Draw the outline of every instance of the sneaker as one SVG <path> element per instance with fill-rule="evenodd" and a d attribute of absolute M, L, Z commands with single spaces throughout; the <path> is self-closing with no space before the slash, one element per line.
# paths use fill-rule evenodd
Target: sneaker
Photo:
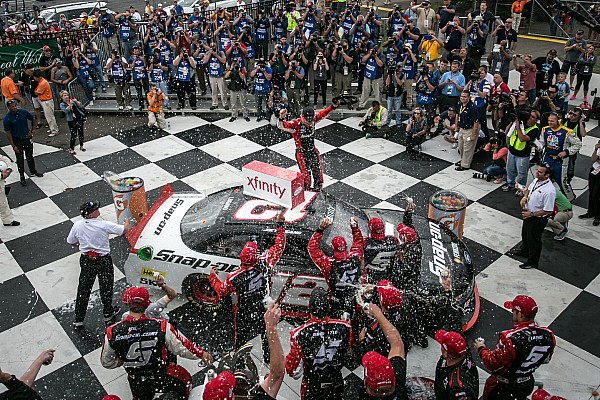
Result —
<path fill-rule="evenodd" d="M 72 325 L 74 329 L 79 329 L 83 327 L 83 322 L 81 321 L 74 321 Z"/>
<path fill-rule="evenodd" d="M 196 106 L 192 106 L 191 109 L 191 110 L 195 110 L 198 108 Z"/>
<path fill-rule="evenodd" d="M 37 177 L 41 177 L 40 178 L 44 176 L 43 173 L 37 172 L 33 172 L 35 173 L 30 174 Z"/>
<path fill-rule="evenodd" d="M 143 111 L 143 106 L 140 106 L 139 109 L 139 111 Z"/>
<path fill-rule="evenodd" d="M 250 122 L 250 118 L 247 116 L 245 117 L 244 118 L 246 122 Z"/>
<path fill-rule="evenodd" d="M 107 93 L 107 89 L 105 88 L 103 88 L 101 89 L 102 93 Z"/>
<path fill-rule="evenodd" d="M 120 307 L 116 306 L 118 307 L 113 307 L 113 311 L 109 314 L 111 315 L 104 315 L 104 322 L 106 322 L 107 323 L 112 321 L 115 317 L 119 315 L 121 311 Z"/>
<path fill-rule="evenodd" d="M 170 111 L 172 110 L 172 107 L 169 105 L 168 106 L 167 104 L 166 109 Z"/>
<path fill-rule="evenodd" d="M 365 136 L 366 139 L 372 138 L 372 134 L 371 133 L 367 133 Z"/>
<path fill-rule="evenodd" d="M 553 237 L 554 240 L 560 241 L 564 240 L 568 232 L 568 229 L 565 227 L 561 232 Z"/>
<path fill-rule="evenodd" d="M 47 135 L 49 136 L 47 137 L 52 137 L 56 136 L 56 133 L 51 133 Z"/>
<path fill-rule="evenodd" d="M 229 105 L 228 105 L 224 106 L 225 111 L 226 110 L 229 110 L 230 109 Z"/>
<path fill-rule="evenodd" d="M 19 226 L 20 224 L 20 222 L 16 221 L 14 221 L 8 224 L 2 224 L 5 226 Z"/>
<path fill-rule="evenodd" d="M 596 218 L 593 221 L 592 225 L 595 226 L 599 226 L 600 224 L 600 219 Z"/>
<path fill-rule="evenodd" d="M 127 110 L 133 110 L 133 107 L 130 105 L 129 105 L 124 108 Z"/>
<path fill-rule="evenodd" d="M 124 107 L 123 106 L 119 106 L 118 109 L 120 111 L 124 110 Z"/>
<path fill-rule="evenodd" d="M 499 184 L 503 182 L 503 181 L 501 177 L 497 178 L 494 180 L 495 185 L 496 184 Z"/>
<path fill-rule="evenodd" d="M 507 182 L 506 184 L 504 184 L 501 188 L 502 191 L 507 192 L 515 189 L 513 188 L 515 187 L 510 186 Z"/>
<path fill-rule="evenodd" d="M 587 96 L 584 96 L 583 98 L 583 102 L 586 103 L 588 102 L 588 100 Z"/>
<path fill-rule="evenodd" d="M 21 186 L 27 186 L 27 182 L 25 178 L 23 176 L 22 178 L 21 176 L 20 181 Z"/>
<path fill-rule="evenodd" d="M 453 143 L 451 147 L 452 149 L 456 149 L 458 147 L 458 143 Z"/>
<path fill-rule="evenodd" d="M 571 95 L 569 98 L 569 100 L 575 100 L 576 99 L 576 95 Z"/>
<path fill-rule="evenodd" d="M 236 119 L 236 117 L 231 117 L 229 120 L 229 122 L 234 122 Z"/>
<path fill-rule="evenodd" d="M 589 219 L 593 218 L 593 216 L 587 212 L 583 214 L 578 217 L 580 219 Z"/>
<path fill-rule="evenodd" d="M 88 106 L 93 106 L 94 104 L 93 100 L 91 100 L 90 102 L 89 100 Z"/>
<path fill-rule="evenodd" d="M 218 107 L 213 105 L 212 106 L 211 105 L 209 109 L 212 110 L 214 110 Z"/>

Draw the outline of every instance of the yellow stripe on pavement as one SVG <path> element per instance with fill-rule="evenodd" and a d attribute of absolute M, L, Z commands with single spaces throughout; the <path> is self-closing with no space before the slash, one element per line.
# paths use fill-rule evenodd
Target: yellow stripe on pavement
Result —
<path fill-rule="evenodd" d="M 519 40 L 520 38 L 526 39 L 533 40 L 550 42 L 554 43 L 563 44 L 565 43 L 567 39 L 558 39 L 543 37 L 528 35 L 518 35 Z"/>

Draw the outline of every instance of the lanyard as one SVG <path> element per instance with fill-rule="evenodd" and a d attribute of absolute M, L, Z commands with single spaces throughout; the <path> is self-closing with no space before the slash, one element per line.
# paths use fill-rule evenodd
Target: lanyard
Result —
<path fill-rule="evenodd" d="M 546 184 L 551 180 L 549 179 L 545 180 L 542 184 L 539 184 L 539 179 L 537 183 L 536 181 L 536 185 L 534 185 L 532 192 L 533 192 L 540 188 Z"/>
<path fill-rule="evenodd" d="M 467 105 L 469 104 L 465 105 L 461 105 L 460 109 L 459 110 L 459 115 L 460 115 L 467 109 Z"/>

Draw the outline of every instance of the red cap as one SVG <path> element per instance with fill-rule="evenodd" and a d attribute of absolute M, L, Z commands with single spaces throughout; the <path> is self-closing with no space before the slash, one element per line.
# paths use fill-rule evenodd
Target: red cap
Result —
<path fill-rule="evenodd" d="M 119 397 L 115 395 L 107 395 L 103 397 L 102 400 L 121 400 L 120 397 Z"/>
<path fill-rule="evenodd" d="M 336 260 L 343 260 L 348 258 L 348 253 L 346 240 L 343 237 L 339 236 L 335 236 L 332 240 L 331 244 L 332 244 L 333 249 L 334 257 Z"/>
<path fill-rule="evenodd" d="M 535 316 L 538 310 L 538 307 L 534 299 L 528 296 L 522 295 L 517 295 L 513 301 L 509 301 L 504 303 L 504 307 L 510 310 L 515 310 L 520 312 L 528 316 Z"/>
<path fill-rule="evenodd" d="M 466 353 L 466 349 L 467 345 L 466 341 L 463 336 L 458 333 L 449 331 L 438 330 L 435 335 L 435 340 L 440 343 L 450 356 L 454 357 L 458 357 Z"/>
<path fill-rule="evenodd" d="M 240 261 L 242 265 L 251 266 L 255 266 L 258 262 L 258 248 L 256 242 L 247 242 L 246 244 L 240 253 Z"/>
<path fill-rule="evenodd" d="M 547 392 L 546 390 L 542 389 L 537 389 L 532 393 L 531 398 L 533 400 L 566 400 L 565 398 L 558 396 L 554 396 Z"/>
<path fill-rule="evenodd" d="M 401 238 L 403 242 L 410 244 L 416 243 L 417 239 L 417 236 L 416 231 L 412 228 L 402 223 L 401 223 L 397 225 L 396 229 Z"/>
<path fill-rule="evenodd" d="M 203 394 L 203 400 L 233 400 L 233 390 L 235 386 L 236 382 L 234 375 L 231 372 L 225 371 L 219 374 L 214 378 L 208 382 L 205 386 Z"/>
<path fill-rule="evenodd" d="M 362 364 L 364 368 L 364 372 L 366 388 L 368 394 L 380 397 L 388 396 L 394 393 L 395 389 L 395 377 L 393 368 L 389 359 L 374 351 L 369 351 L 362 357 Z"/>
<path fill-rule="evenodd" d="M 146 307 L 150 304 L 149 298 L 149 294 L 148 290 L 144 287 L 130 287 L 123 292 L 122 299 L 123 303 L 129 306 L 135 304 L 139 304 Z"/>
<path fill-rule="evenodd" d="M 378 218 L 371 218 L 369 221 L 368 225 L 370 232 L 371 237 L 376 240 L 383 240 L 385 236 L 384 228 L 384 224 L 382 220 Z"/>
<path fill-rule="evenodd" d="M 43 46 L 43 51 L 51 50 L 52 49 L 48 46 L 47 45 Z"/>
<path fill-rule="evenodd" d="M 402 292 L 397 288 L 388 280 L 382 280 L 377 283 L 377 290 L 380 297 L 380 304 L 388 309 L 402 308 Z"/>

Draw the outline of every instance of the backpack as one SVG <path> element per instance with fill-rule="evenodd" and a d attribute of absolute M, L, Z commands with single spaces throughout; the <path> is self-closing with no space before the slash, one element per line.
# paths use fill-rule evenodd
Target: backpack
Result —
<path fill-rule="evenodd" d="M 72 107 L 72 111 L 74 120 L 84 122 L 87 118 L 87 112 L 83 106 L 81 106 L 77 103 L 73 103 Z"/>

